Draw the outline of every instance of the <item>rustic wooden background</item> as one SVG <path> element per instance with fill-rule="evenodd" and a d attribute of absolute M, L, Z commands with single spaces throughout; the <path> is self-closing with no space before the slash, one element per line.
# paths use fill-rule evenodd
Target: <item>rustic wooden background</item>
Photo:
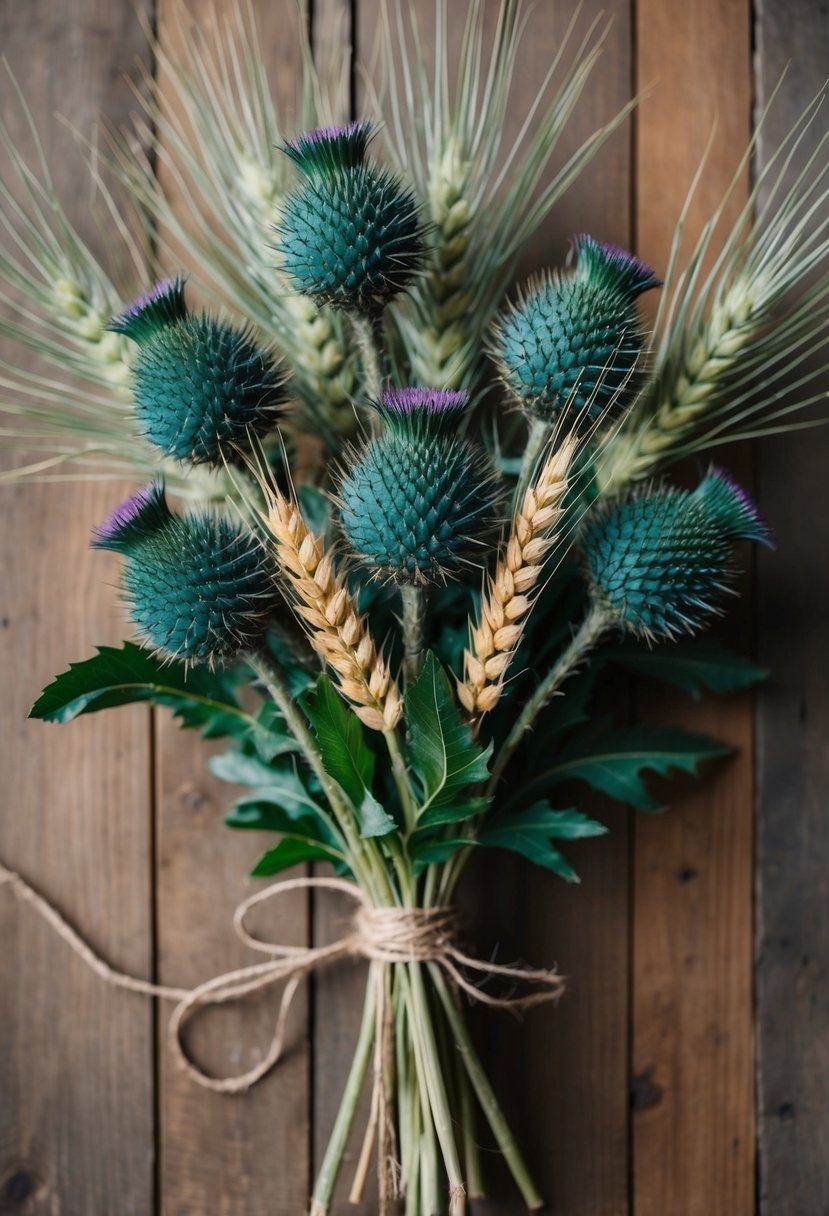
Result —
<path fill-rule="evenodd" d="M 829 753 L 829 630 L 826 490 L 829 432 L 816 431 L 736 453 L 736 468 L 754 481 L 779 537 L 778 551 L 761 557 L 736 633 L 774 673 L 757 698 L 669 706 L 665 712 L 739 745 L 739 758 L 660 818 L 614 816 L 612 836 L 574 851 L 584 882 L 574 889 L 505 863 L 489 875 L 476 925 L 481 943 L 503 940 L 539 964 L 555 959 L 572 983 L 561 1008 L 531 1014 L 520 1031 L 491 1015 L 479 1027 L 488 1055 L 554 1214 L 578 1216 L 821 1216 L 829 1212 Z M 185 985 L 247 960 L 227 929 L 257 845 L 220 825 L 226 793 L 205 775 L 203 744 L 141 708 L 85 719 L 64 730 L 25 721 L 29 704 L 55 671 L 124 633 L 112 588 L 117 566 L 87 552 L 89 527 L 112 506 L 113 486 L 27 487 L 0 490 L 1 855 L 46 890 L 106 957 L 127 971 Z M 357 974 L 322 976 L 296 1004 L 289 1058 L 244 1100 L 202 1093 L 170 1068 L 163 1037 L 165 1010 L 102 985 L 37 919 L 0 892 L 0 1213 L 58 1216 L 290 1216 L 302 1212 L 354 1042 Z M 607 50 L 573 126 L 582 134 L 647 85 L 653 90 L 631 126 L 611 142 L 549 222 L 532 255 L 557 260 L 571 232 L 589 230 L 664 266 L 672 226 L 715 119 L 717 135 L 693 221 L 711 209 L 750 136 L 753 112 L 793 61 L 757 156 L 760 163 L 824 80 L 829 60 L 829 13 L 811 0 L 583 0 L 584 23 L 601 7 L 614 15 Z M 53 112 L 86 130 L 101 113 L 120 122 L 132 106 L 124 74 L 149 57 L 135 10 L 154 23 L 162 42 L 173 36 L 168 0 L 0 0 L 0 43 L 37 118 L 64 202 L 95 249 L 106 245 L 106 224 L 90 209 L 84 164 Z M 244 1064 L 268 1035 L 271 1015 L 266 1001 L 258 1009 L 217 1013 L 200 1031 L 199 1048 L 211 1059 Z M 516 114 L 535 90 L 574 7 L 573 0 L 538 0 L 516 87 Z M 275 90 L 287 102 L 294 93 L 295 0 L 254 0 Z M 280 933 L 301 943 L 336 929 L 337 911 L 299 896 L 281 915 Z M 340 13 L 366 48 L 375 28 L 378 0 L 315 0 L 312 17 L 319 32 Z M 515 1201 L 497 1198 L 476 1210 L 511 1216 Z M 25 144 L 19 110 L 10 106 L 7 120 Z M 191 0 L 204 22 L 213 0 Z M 433 0 L 415 0 L 429 24 Z"/>

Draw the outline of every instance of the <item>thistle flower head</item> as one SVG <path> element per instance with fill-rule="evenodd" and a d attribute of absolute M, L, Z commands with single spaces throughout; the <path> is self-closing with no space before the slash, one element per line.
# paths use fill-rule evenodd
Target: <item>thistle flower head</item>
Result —
<path fill-rule="evenodd" d="M 693 497 L 702 504 L 709 517 L 715 518 L 732 539 L 747 539 L 773 548 L 773 537 L 770 525 L 751 497 L 724 468 L 713 467 L 694 492 Z"/>
<path fill-rule="evenodd" d="M 437 392 L 418 389 L 388 391 L 376 406 L 387 424 L 382 435 L 369 441 L 356 456 L 340 487 L 342 527 L 352 548 L 367 566 L 399 583 L 438 583 L 458 574 L 464 566 L 474 562 L 479 547 L 494 525 L 498 495 L 498 480 L 484 452 L 454 434 L 459 414 L 469 399 L 465 392 Z"/>
<path fill-rule="evenodd" d="M 308 177 L 318 174 L 335 174 L 342 171 L 356 168 L 364 163 L 368 145 L 374 133 L 374 124 L 364 120 L 307 131 L 284 145 L 284 151 L 303 173 Z"/>
<path fill-rule="evenodd" d="M 363 161 L 371 129 L 368 123 L 356 123 L 312 133 L 287 146 L 286 151 L 303 169 L 306 179 L 301 188 L 286 198 L 276 230 L 279 235 L 282 268 L 300 291 L 322 303 L 370 315 L 378 315 L 389 301 L 409 284 L 425 260 L 425 239 L 415 196 L 395 174 Z"/>
<path fill-rule="evenodd" d="M 237 448 L 249 446 L 250 436 L 263 434 L 273 427 L 278 411 L 285 399 L 284 377 L 269 352 L 259 349 L 248 330 L 237 329 L 206 315 L 191 315 L 185 306 L 182 280 L 177 278 L 157 284 L 110 324 L 112 329 L 133 339 L 139 348 L 131 373 L 136 415 L 147 439 L 168 456 L 195 463 L 221 464 L 223 458 L 233 458 Z"/>
<path fill-rule="evenodd" d="M 623 293 L 632 301 L 647 290 L 661 286 L 661 281 L 650 266 L 625 249 L 599 241 L 584 233 L 576 239 L 578 255 L 574 276 L 584 282 Z"/>
<path fill-rule="evenodd" d="M 160 329 L 174 325 L 188 317 L 184 294 L 184 280 L 178 276 L 159 281 L 139 297 L 125 310 L 111 321 L 108 328 L 113 332 L 125 335 L 141 345 Z"/>
<path fill-rule="evenodd" d="M 622 414 L 636 393 L 641 379 L 635 374 L 643 348 L 643 335 L 635 304 L 638 295 L 659 283 L 652 270 L 630 254 L 585 236 L 579 238 L 576 267 L 570 272 L 549 272 L 530 288 L 527 294 L 502 315 L 496 328 L 494 353 L 506 385 L 529 413 L 550 422 L 567 407 L 572 419 L 587 427 L 607 414 Z"/>
<path fill-rule="evenodd" d="M 131 616 L 143 638 L 163 654 L 190 662 L 224 661 L 262 641 L 269 618 L 279 604 L 271 563 L 261 543 L 250 533 L 240 529 L 225 518 L 203 513 L 180 517 L 168 509 L 163 488 L 157 482 L 139 491 L 114 511 L 95 532 L 92 546 L 125 554 L 123 588 Z"/>
<path fill-rule="evenodd" d="M 718 602 L 733 577 L 732 544 L 740 538 L 770 543 L 769 531 L 751 500 L 733 480 L 714 470 L 694 491 L 674 489 L 650 489 L 628 497 L 599 512 L 589 525 L 582 540 L 587 575 L 595 602 L 629 632 L 652 639 L 666 638 L 681 632 L 696 632 L 718 609 Z"/>
<path fill-rule="evenodd" d="M 166 525 L 172 517 L 164 492 L 163 486 L 156 481 L 143 487 L 114 509 L 102 524 L 93 530 L 93 547 L 123 553 L 127 553 L 149 535 Z"/>

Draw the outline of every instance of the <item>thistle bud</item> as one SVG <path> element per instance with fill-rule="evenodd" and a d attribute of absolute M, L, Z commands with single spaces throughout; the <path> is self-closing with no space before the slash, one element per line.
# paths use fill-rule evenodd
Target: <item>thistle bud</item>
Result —
<path fill-rule="evenodd" d="M 569 272 L 549 272 L 500 318 L 496 331 L 494 353 L 506 386 L 532 416 L 551 423 L 565 407 L 587 427 L 605 415 L 621 414 L 640 385 L 636 370 L 642 356 L 643 334 L 635 303 L 638 295 L 660 284 L 652 270 L 630 254 L 585 236 L 579 238 L 576 266 Z"/>
<path fill-rule="evenodd" d="M 736 573 L 732 557 L 733 543 L 744 538 L 771 545 L 771 531 L 748 496 L 730 477 L 714 469 L 693 492 L 676 489 L 648 490 L 624 499 L 599 512 L 587 528 L 582 543 L 587 574 L 595 602 L 629 632 L 650 639 L 666 638 L 682 632 L 696 632 L 717 609 L 717 603 Z"/>
<path fill-rule="evenodd" d="M 400 583 L 438 583 L 458 574 L 464 565 L 472 564 L 479 548 L 495 524 L 499 481 L 483 452 L 455 434 L 460 413 L 468 401 L 468 393 L 409 388 L 386 392 L 376 407 L 385 423 L 382 435 L 369 441 L 358 455 L 341 485 L 341 519 L 346 538 L 364 563 L 378 573 Z"/>
<path fill-rule="evenodd" d="M 264 434 L 274 426 L 279 408 L 285 402 L 284 377 L 270 354 L 258 348 L 249 331 L 234 328 L 206 315 L 191 315 L 186 308 L 182 279 L 163 280 L 110 323 L 110 329 L 135 341 L 139 349 L 131 372 L 136 414 L 147 439 L 166 455 L 195 463 L 220 463 L 222 459 L 234 458 L 236 449 L 248 447 L 250 436 Z"/>
<path fill-rule="evenodd" d="M 283 268 L 299 290 L 323 303 L 369 315 L 378 315 L 395 295 L 404 290 L 423 263 L 425 250 L 424 233 L 414 195 L 397 176 L 364 160 L 373 128 L 364 122 L 308 132 L 284 148 L 306 179 L 301 187 L 285 200 L 277 229 Z"/>
<path fill-rule="evenodd" d="M 130 613 L 142 636 L 162 654 L 193 663 L 224 661 L 262 642 L 269 618 L 278 606 L 278 594 L 265 549 L 251 533 L 241 530 L 226 519 L 205 513 L 178 517 L 169 510 L 162 486 L 152 483 L 121 504 L 95 532 L 92 546 L 121 553 L 125 558 L 123 586 Z"/>

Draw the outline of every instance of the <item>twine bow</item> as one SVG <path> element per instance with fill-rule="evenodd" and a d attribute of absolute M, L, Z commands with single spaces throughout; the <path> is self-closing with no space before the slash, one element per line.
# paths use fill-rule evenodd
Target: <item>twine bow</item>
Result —
<path fill-rule="evenodd" d="M 493 964 L 467 955 L 457 947 L 458 912 L 450 907 L 416 908 L 376 907 L 356 884 L 339 878 L 303 877 L 279 881 L 243 900 L 234 911 L 233 928 L 241 943 L 270 958 L 266 961 L 228 971 L 189 989 L 156 984 L 114 969 L 99 956 L 51 903 L 18 874 L 0 863 L 0 884 L 6 884 L 21 902 L 29 904 L 95 974 L 112 986 L 175 1002 L 169 1025 L 170 1042 L 177 1064 L 199 1085 L 217 1093 L 236 1094 L 245 1092 L 275 1066 L 282 1054 L 286 1021 L 296 989 L 306 975 L 343 957 L 362 958 L 379 965 L 434 963 L 444 969 L 456 986 L 477 1001 L 496 1008 L 514 1011 L 559 998 L 565 983 L 556 971 Z M 285 980 L 271 1043 L 263 1059 L 247 1071 L 227 1078 L 212 1077 L 191 1059 L 185 1047 L 184 1032 L 187 1022 L 201 1008 L 239 1000 Z M 331 944 L 313 947 L 283 945 L 258 938 L 247 927 L 246 920 L 253 907 L 296 890 L 329 889 L 345 895 L 358 905 L 349 932 Z M 539 989 L 522 995 L 493 996 L 482 989 L 480 981 L 497 976 Z M 478 976 L 476 985 L 464 972 Z"/>

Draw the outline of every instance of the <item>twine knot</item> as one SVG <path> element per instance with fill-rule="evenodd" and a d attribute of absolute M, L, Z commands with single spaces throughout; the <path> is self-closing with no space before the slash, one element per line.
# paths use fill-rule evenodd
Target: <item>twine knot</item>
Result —
<path fill-rule="evenodd" d="M 473 999 L 493 1007 L 515 1011 L 559 998 L 565 983 L 557 971 L 499 965 L 469 956 L 460 949 L 457 940 L 460 918 L 456 909 L 449 907 L 413 908 L 397 906 L 377 907 L 354 882 L 336 878 L 296 878 L 279 881 L 245 899 L 234 912 L 233 928 L 241 943 L 269 957 L 264 961 L 218 975 L 189 990 L 152 983 L 116 970 L 98 955 L 51 903 L 20 876 L 0 863 L 0 885 L 7 884 L 18 899 L 30 905 L 93 972 L 112 986 L 175 1002 L 169 1025 L 170 1042 L 177 1063 L 199 1086 L 225 1094 L 244 1093 L 275 1066 L 282 1054 L 287 1017 L 298 985 L 307 974 L 340 958 L 359 957 L 378 965 L 425 964 L 442 968 L 457 986 Z M 234 1077 L 218 1078 L 207 1074 L 187 1053 L 184 1038 L 185 1025 L 200 1008 L 241 1000 L 283 980 L 284 984 L 271 1043 L 263 1058 L 252 1068 Z M 255 906 L 291 892 L 312 889 L 334 890 L 357 903 L 349 932 L 335 942 L 321 946 L 290 946 L 261 939 L 247 928 L 247 918 Z M 481 983 L 496 976 L 534 990 L 497 996 L 485 991 Z"/>

